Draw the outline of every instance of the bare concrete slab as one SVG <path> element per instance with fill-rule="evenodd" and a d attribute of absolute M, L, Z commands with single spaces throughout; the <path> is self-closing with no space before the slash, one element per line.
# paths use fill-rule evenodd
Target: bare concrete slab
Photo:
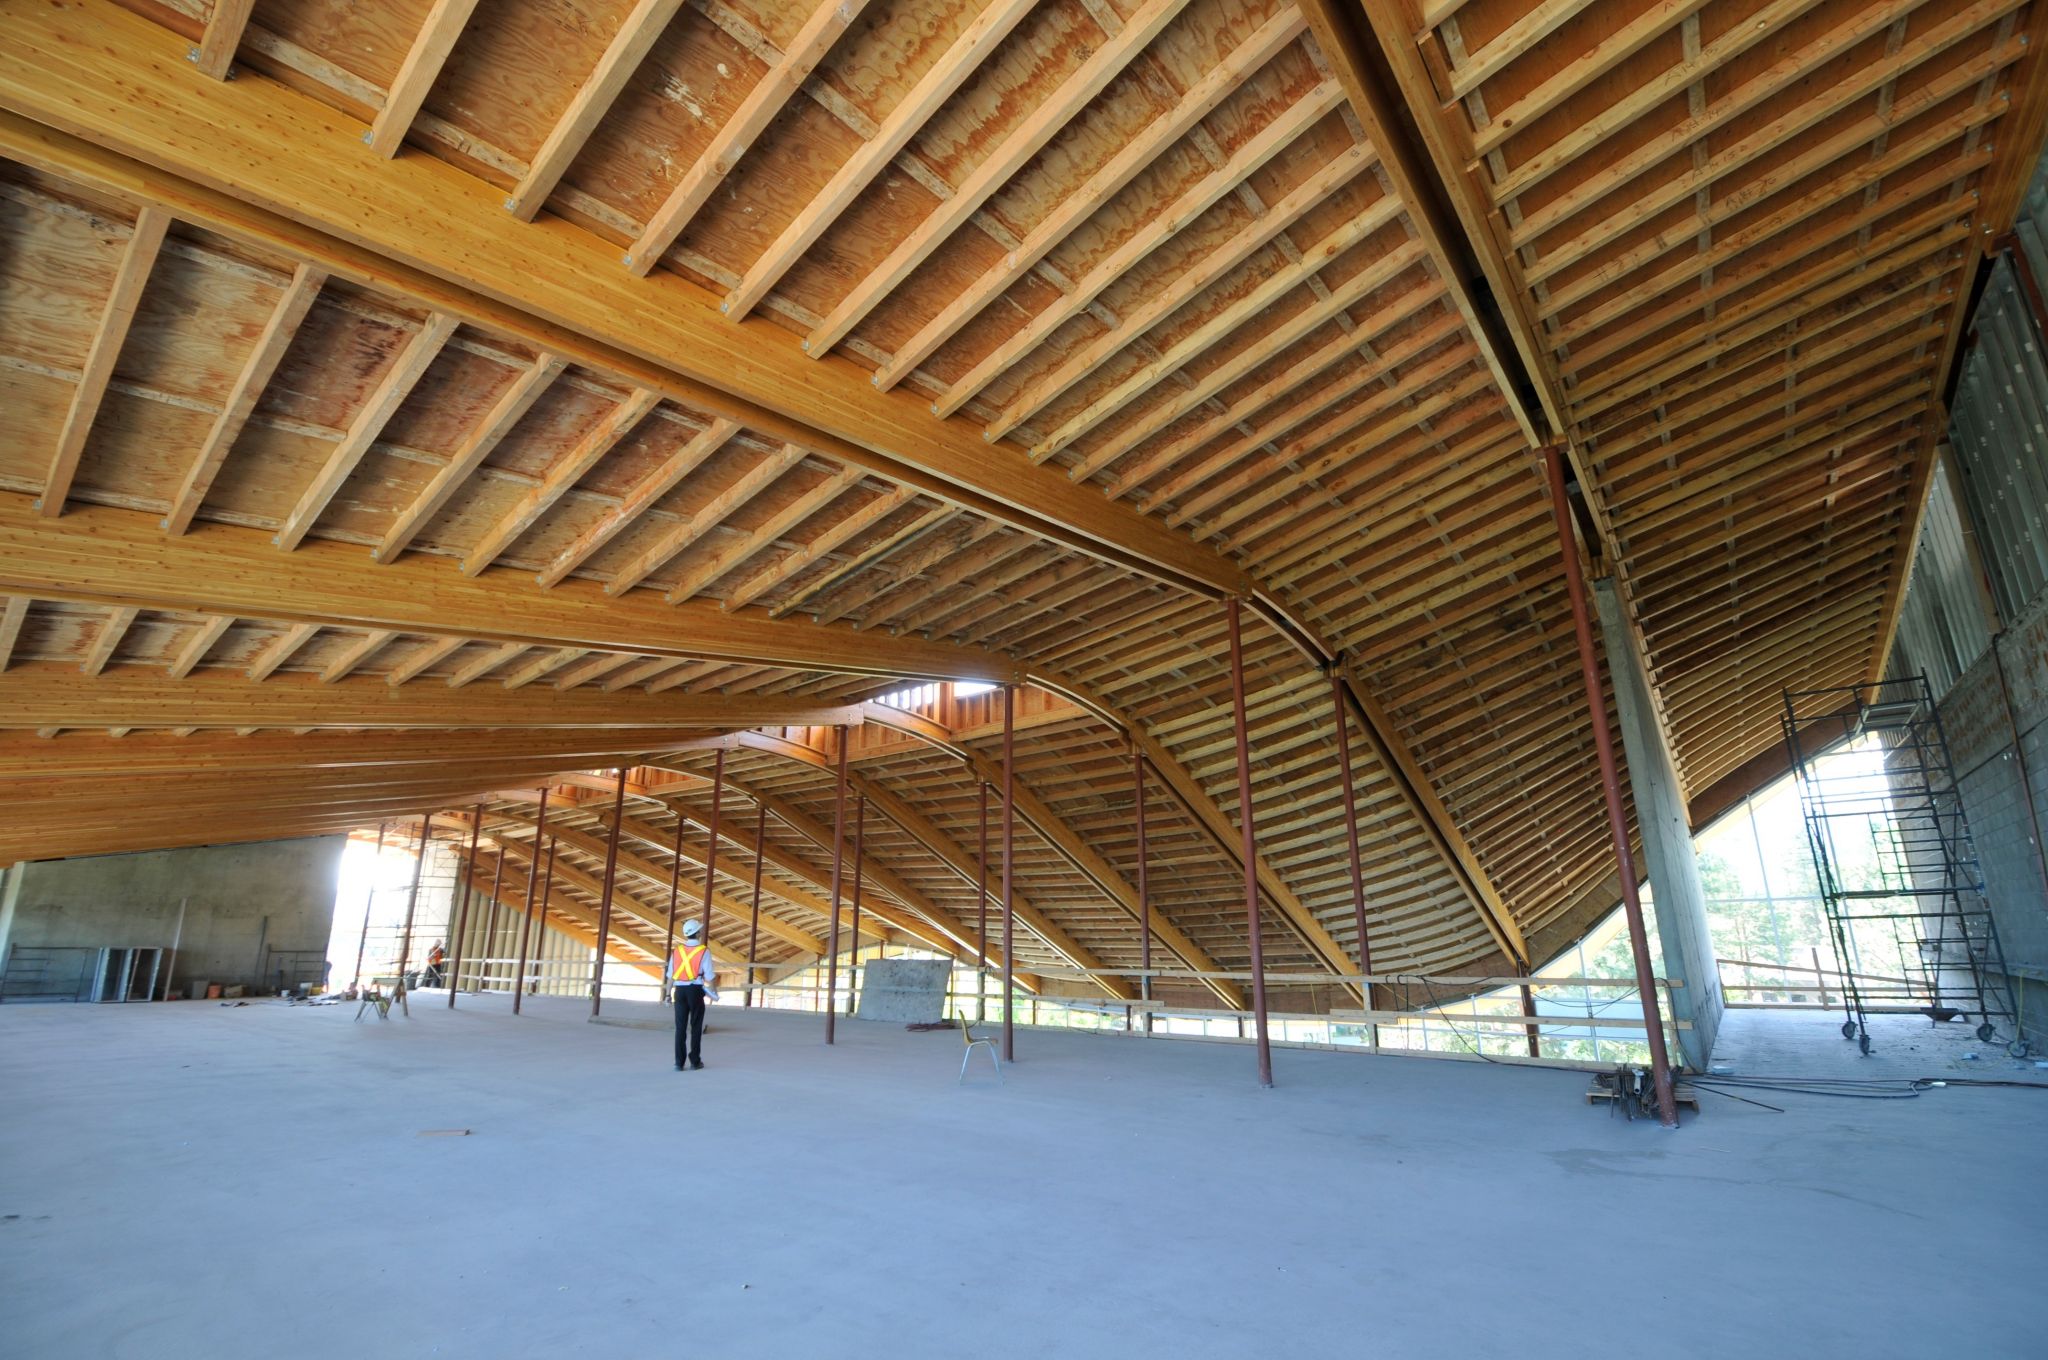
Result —
<path fill-rule="evenodd" d="M 1624 1342 L 1664 1356 L 2030 1356 L 2044 1353 L 2040 1278 L 2048 1200 L 2038 1165 L 2048 1092 L 1950 1089 L 1895 1103 L 1782 1097 L 1783 1115 L 1719 1099 L 1675 1134 L 1585 1104 L 1586 1076 L 1568 1071 L 1281 1051 L 1277 1090 L 1257 1090 L 1245 1047 L 1026 1030 L 1003 1085 L 980 1072 L 958 1087 L 959 1037 L 845 1024 L 826 1050 L 817 1017 L 714 1007 L 703 1072 L 675 1073 L 666 1034 L 584 1023 L 584 1003 L 542 998 L 515 1020 L 502 1000 L 466 1001 L 453 1015 L 422 997 L 411 1021 L 351 1023 L 352 1007 L 0 1007 L 0 1354 L 39 1357 L 674 1355 L 859 1357 L 887 1335 L 890 1357 L 1583 1356 Z"/>

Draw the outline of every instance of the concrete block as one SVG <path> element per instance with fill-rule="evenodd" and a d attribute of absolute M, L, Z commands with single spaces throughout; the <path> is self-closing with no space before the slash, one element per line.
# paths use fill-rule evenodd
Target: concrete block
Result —
<path fill-rule="evenodd" d="M 944 1019 L 944 999 L 953 965 L 945 960 L 882 959 L 869 962 L 864 968 L 856 1018 L 901 1023 L 932 1023 Z"/>

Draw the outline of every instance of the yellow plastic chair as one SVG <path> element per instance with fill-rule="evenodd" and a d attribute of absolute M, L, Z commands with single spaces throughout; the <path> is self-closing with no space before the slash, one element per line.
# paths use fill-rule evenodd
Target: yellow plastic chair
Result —
<path fill-rule="evenodd" d="M 991 1037 L 976 1037 L 964 1016 L 956 1014 L 956 1019 L 965 1046 L 958 1084 L 963 1084 L 971 1055 L 978 1046 L 986 1048 L 999 1083 L 1003 1080 L 1000 1061 L 997 1054 L 995 1040 Z"/>

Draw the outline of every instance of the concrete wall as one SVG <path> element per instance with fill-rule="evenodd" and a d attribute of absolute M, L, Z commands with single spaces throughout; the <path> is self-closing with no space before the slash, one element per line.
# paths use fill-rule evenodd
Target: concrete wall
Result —
<path fill-rule="evenodd" d="M 1995 641 L 1996 657 L 1988 650 L 1940 700 L 1940 712 L 1988 898 L 2014 989 L 2029 1040 L 2048 1046 L 2048 889 L 2038 855 L 2048 831 L 2048 595 L 2043 596 Z M 2022 770 L 2031 787 L 2037 821 L 2030 824 Z M 2010 710 L 2000 686 L 1999 664 L 2003 663 Z"/>
<path fill-rule="evenodd" d="M 0 958 L 18 947 L 55 946 L 169 947 L 178 938 L 171 986 L 181 991 L 190 979 L 261 986 L 264 948 L 327 950 L 345 836 L 332 836 L 18 864 L 9 870 L 5 893 L 11 909 L 0 921 Z M 181 932 L 178 923 L 181 900 L 187 904 Z"/>

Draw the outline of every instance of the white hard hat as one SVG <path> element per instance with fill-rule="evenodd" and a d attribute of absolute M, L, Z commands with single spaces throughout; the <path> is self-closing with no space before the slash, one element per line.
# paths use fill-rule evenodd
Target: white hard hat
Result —
<path fill-rule="evenodd" d="M 683 933 L 686 937 L 695 938 L 701 933 L 701 922 L 696 919 L 690 919 L 683 925 Z"/>

